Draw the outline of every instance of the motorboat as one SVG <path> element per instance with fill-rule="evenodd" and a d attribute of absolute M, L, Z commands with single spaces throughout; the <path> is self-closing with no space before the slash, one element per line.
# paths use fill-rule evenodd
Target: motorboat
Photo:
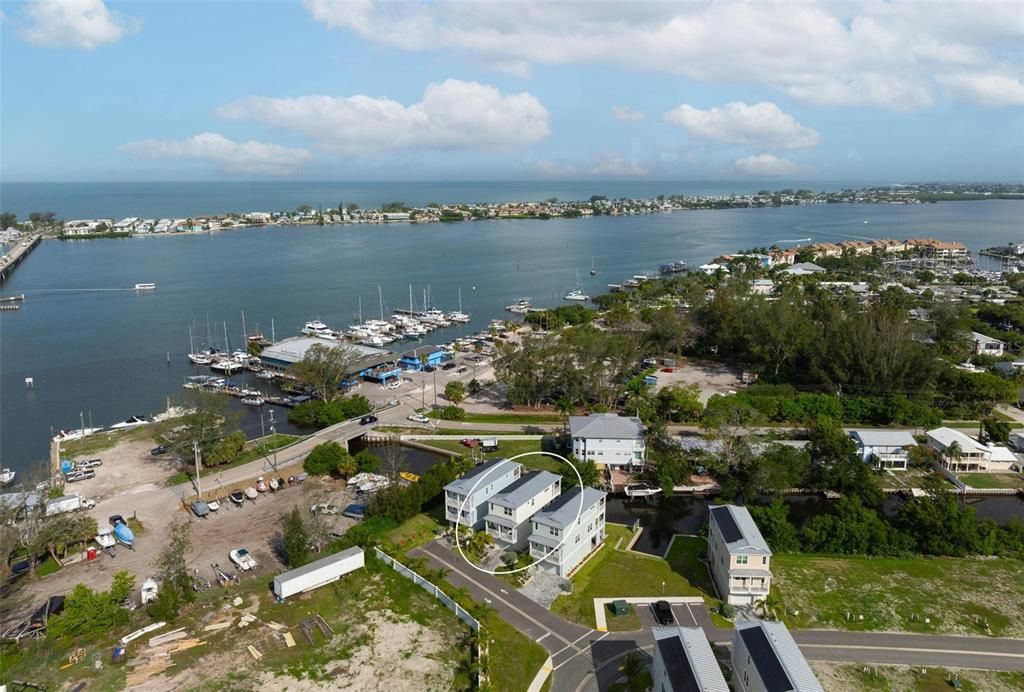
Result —
<path fill-rule="evenodd" d="M 359 472 L 348 479 L 347 484 L 349 486 L 357 486 L 361 483 L 368 479 L 372 474 L 365 472 Z"/>
<path fill-rule="evenodd" d="M 110 430 L 116 430 L 127 429 L 141 426 L 151 423 L 145 417 L 136 415 L 116 424 L 110 426 Z"/>
<path fill-rule="evenodd" d="M 276 492 L 281 486 L 279 480 L 280 479 L 272 478 L 267 485 L 272 492 Z"/>
<path fill-rule="evenodd" d="M 318 319 L 306 323 L 301 331 L 302 334 L 319 338 L 323 338 L 333 340 L 337 340 L 337 335 L 324 323 Z"/>
<path fill-rule="evenodd" d="M 259 492 L 265 492 L 268 488 L 267 484 L 263 476 L 259 476 L 256 481 L 256 490 Z"/>
<path fill-rule="evenodd" d="M 462 323 L 468 323 L 471 321 L 471 317 L 467 314 L 458 311 L 454 311 L 447 314 L 446 319 L 451 322 Z"/>
<path fill-rule="evenodd" d="M 519 314 L 525 314 L 532 308 L 532 304 L 529 298 L 521 298 L 509 305 L 505 306 L 505 310 Z"/>
<path fill-rule="evenodd" d="M 208 507 L 211 512 L 216 512 L 219 510 L 220 506 L 219 502 L 215 501 L 211 501 L 207 503 Z"/>
<path fill-rule="evenodd" d="M 276 377 L 275 373 L 269 370 L 259 370 L 255 375 L 257 378 L 265 380 L 271 380 Z"/>
<path fill-rule="evenodd" d="M 241 403 L 248 406 L 252 406 L 257 407 L 265 405 L 265 400 L 259 396 L 246 396 L 241 399 Z"/>
<path fill-rule="evenodd" d="M 231 374 L 243 368 L 242 364 L 227 358 L 223 358 L 214 362 L 210 365 L 211 369 L 227 374 Z"/>
<path fill-rule="evenodd" d="M 232 492 L 228 495 L 230 501 L 236 505 L 242 505 L 245 499 L 245 495 L 241 490 L 237 490 Z"/>
<path fill-rule="evenodd" d="M 112 527 L 101 527 L 94 539 L 95 541 L 100 548 L 104 550 L 112 549 L 116 544 L 117 540 L 114 535 Z"/>
<path fill-rule="evenodd" d="M 210 511 L 208 503 L 201 501 L 196 501 L 191 504 L 191 508 L 193 512 L 197 517 L 204 518 L 208 515 Z"/>
<path fill-rule="evenodd" d="M 641 483 L 637 484 L 625 486 L 624 493 L 629 497 L 647 497 L 662 492 L 661 488 L 657 488 L 645 483 Z"/>
<path fill-rule="evenodd" d="M 77 440 L 102 431 L 104 428 L 89 427 L 91 428 L 83 428 L 67 431 L 69 430 L 61 430 L 54 436 L 53 441 L 58 442 Z"/>
<path fill-rule="evenodd" d="M 4 467 L 0 473 L 0 487 L 8 487 L 14 483 L 16 476 L 16 472 Z"/>
<path fill-rule="evenodd" d="M 420 480 L 420 476 L 414 473 L 407 471 L 403 471 L 398 475 L 404 480 L 411 483 L 415 483 Z"/>
<path fill-rule="evenodd" d="M 254 501 L 257 497 L 259 493 L 255 487 L 250 486 L 245 489 L 244 492 L 246 498 Z"/>
<path fill-rule="evenodd" d="M 578 288 L 571 291 L 564 296 L 563 295 L 564 300 L 573 301 L 579 301 L 584 302 L 589 300 L 590 296 L 585 294 L 581 289 Z"/>
<path fill-rule="evenodd" d="M 136 283 L 133 289 L 139 291 L 144 290 L 156 290 L 156 283 Z"/>
<path fill-rule="evenodd" d="M 140 591 L 140 600 L 143 605 L 147 604 L 156 600 L 158 595 L 159 587 L 155 579 L 151 578 L 147 578 L 142 584 Z"/>
<path fill-rule="evenodd" d="M 132 531 L 125 522 L 122 520 L 115 523 L 113 527 L 113 532 L 117 541 L 129 547 L 133 547 L 134 541 L 134 535 Z"/>
<path fill-rule="evenodd" d="M 229 557 L 232 563 L 241 571 L 249 571 L 257 567 L 257 563 L 247 549 L 243 548 L 237 548 L 229 552 Z"/>

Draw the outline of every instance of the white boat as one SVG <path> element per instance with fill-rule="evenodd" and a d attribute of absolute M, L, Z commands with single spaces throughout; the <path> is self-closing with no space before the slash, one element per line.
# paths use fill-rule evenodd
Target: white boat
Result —
<path fill-rule="evenodd" d="M 106 550 L 114 547 L 117 541 L 112 527 L 101 527 L 94 539 L 95 541 L 100 548 Z"/>
<path fill-rule="evenodd" d="M 156 283 L 138 283 L 134 285 L 134 290 L 156 290 Z"/>
<path fill-rule="evenodd" d="M 252 406 L 257 407 L 265 405 L 265 401 L 262 397 L 256 396 L 248 396 L 241 399 L 241 403 L 248 406 Z"/>
<path fill-rule="evenodd" d="M 245 497 L 251 500 L 255 500 L 258 495 L 257 489 L 251 486 L 244 490 Z"/>
<path fill-rule="evenodd" d="M 276 375 L 272 371 L 268 370 L 262 370 L 257 372 L 255 376 L 260 379 L 266 380 L 270 380 L 274 379 Z"/>
<path fill-rule="evenodd" d="M 212 512 L 214 512 L 218 511 L 220 507 L 219 502 L 215 501 L 211 501 L 207 503 L 208 505 L 208 509 Z"/>
<path fill-rule="evenodd" d="M 54 436 L 53 440 L 59 442 L 81 439 L 88 436 L 102 431 L 102 428 L 79 428 L 81 429 L 69 430 L 71 431 L 63 430 L 59 431 L 57 435 Z"/>
<path fill-rule="evenodd" d="M 147 604 L 156 600 L 158 596 L 159 587 L 155 579 L 151 578 L 147 578 L 142 584 L 140 591 L 140 600 L 143 605 Z"/>
<path fill-rule="evenodd" d="M 259 492 L 265 492 L 267 489 L 267 484 L 265 480 L 262 476 L 258 476 L 256 483 L 256 490 Z"/>
<path fill-rule="evenodd" d="M 16 476 L 16 472 L 11 470 L 7 468 L 5 468 L 0 471 L 0 487 L 7 487 L 13 484 Z"/>
<path fill-rule="evenodd" d="M 223 372 L 229 375 L 243 368 L 243 365 L 232 360 L 224 358 L 218 360 L 210 365 L 211 369 L 215 370 L 219 372 Z"/>
<path fill-rule="evenodd" d="M 306 323 L 301 331 L 305 335 L 328 339 L 335 340 L 338 336 L 324 323 L 318 319 Z"/>
<path fill-rule="evenodd" d="M 213 356 L 209 355 L 210 354 L 199 352 L 201 353 L 192 353 L 188 354 L 188 358 L 192 363 L 200 365 L 210 365 L 213 361 Z"/>
<path fill-rule="evenodd" d="M 624 491 L 627 497 L 647 497 L 662 492 L 661 488 L 656 488 L 644 483 L 625 486 Z"/>
<path fill-rule="evenodd" d="M 564 300 L 573 301 L 579 301 L 584 302 L 589 300 L 590 296 L 585 294 L 582 290 L 577 288 L 571 291 L 564 296 L 563 295 Z"/>
<path fill-rule="evenodd" d="M 110 430 L 117 430 L 133 428 L 149 424 L 149 420 L 142 416 L 133 416 L 123 421 L 110 426 Z"/>
<path fill-rule="evenodd" d="M 514 313 L 524 314 L 528 312 L 532 306 L 532 304 L 529 298 L 520 298 L 512 304 L 505 306 L 505 309 Z"/>

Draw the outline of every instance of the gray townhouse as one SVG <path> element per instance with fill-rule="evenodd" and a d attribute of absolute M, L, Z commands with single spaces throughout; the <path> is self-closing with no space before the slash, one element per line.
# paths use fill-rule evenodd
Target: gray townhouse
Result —
<path fill-rule="evenodd" d="M 501 548 L 519 552 L 526 548 L 531 531 L 531 517 L 561 493 L 561 477 L 548 471 L 540 470 L 523 475 L 517 480 L 490 498 L 485 519 L 485 530 Z"/>
<path fill-rule="evenodd" d="M 480 464 L 459 478 L 445 486 L 445 516 L 450 525 L 455 526 L 457 519 L 461 525 L 476 530 L 482 530 L 484 526 L 484 518 L 487 513 L 489 499 L 519 479 L 522 475 L 523 466 L 518 463 L 499 459 Z"/>
<path fill-rule="evenodd" d="M 652 627 L 655 643 L 651 671 L 653 692 L 731 692 L 706 635 L 700 627 Z"/>
<path fill-rule="evenodd" d="M 772 578 L 770 567 L 771 551 L 746 507 L 731 505 L 712 505 L 709 509 L 708 557 L 712 575 L 721 598 L 729 603 L 739 605 L 749 605 L 768 596 Z"/>
<path fill-rule="evenodd" d="M 568 577 L 586 557 L 601 546 L 605 538 L 605 493 L 594 488 L 575 486 L 559 496 L 535 514 L 531 520 L 532 528 L 529 540 L 529 552 L 539 568 L 551 571 L 561 577 Z"/>

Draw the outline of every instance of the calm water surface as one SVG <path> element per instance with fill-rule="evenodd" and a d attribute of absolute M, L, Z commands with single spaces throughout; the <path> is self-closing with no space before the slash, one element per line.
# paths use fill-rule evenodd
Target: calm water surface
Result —
<path fill-rule="evenodd" d="M 0 314 L 0 463 L 19 470 L 47 455 L 51 429 L 78 427 L 80 412 L 90 412 L 96 425 L 108 425 L 132 415 L 163 410 L 168 397 L 179 397 L 184 376 L 196 373 L 185 357 L 190 323 L 201 341 L 208 321 L 219 345 L 226 325 L 231 346 L 241 342 L 241 310 L 250 330 L 258 325 L 268 335 L 273 321 L 278 338 L 296 334 L 306 320 L 318 318 L 339 329 L 353 322 L 361 304 L 366 317 L 379 316 L 378 285 L 383 295 L 385 313 L 408 304 L 410 283 L 418 305 L 428 285 L 439 308 L 456 309 L 459 288 L 474 324 L 434 334 L 439 341 L 483 327 L 491 318 L 510 315 L 501 308 L 519 296 L 531 296 L 537 305 L 562 305 L 561 296 L 575 285 L 578 270 L 585 290 L 594 295 L 634 274 L 653 271 L 663 261 L 679 259 L 698 265 L 724 252 L 798 238 L 826 239 L 925 236 L 962 240 L 974 249 L 1024 239 L 1019 204 L 1007 200 L 908 206 L 827 205 L 774 209 L 680 212 L 663 215 L 539 221 L 490 221 L 459 224 L 266 228 L 197 235 L 85 241 L 45 241 L 2 286 L 4 294 L 25 293 L 28 299 L 19 312 Z M 139 282 L 156 282 L 158 290 L 138 293 L 127 289 Z M 36 390 L 26 391 L 24 377 L 34 377 Z M 592 258 L 600 274 L 588 276 Z M 252 419 L 248 430 L 258 429 L 258 419 Z"/>

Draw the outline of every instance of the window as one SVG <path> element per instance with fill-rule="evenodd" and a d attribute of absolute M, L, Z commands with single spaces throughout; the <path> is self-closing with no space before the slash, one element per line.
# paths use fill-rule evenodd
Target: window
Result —
<path fill-rule="evenodd" d="M 736 556 L 736 563 L 739 564 L 747 564 L 748 562 L 748 556 L 744 555 L 738 555 L 740 556 Z"/>
<path fill-rule="evenodd" d="M 513 511 L 511 508 L 505 507 L 504 506 L 503 511 L 503 512 L 505 516 L 511 516 L 513 515 Z"/>

